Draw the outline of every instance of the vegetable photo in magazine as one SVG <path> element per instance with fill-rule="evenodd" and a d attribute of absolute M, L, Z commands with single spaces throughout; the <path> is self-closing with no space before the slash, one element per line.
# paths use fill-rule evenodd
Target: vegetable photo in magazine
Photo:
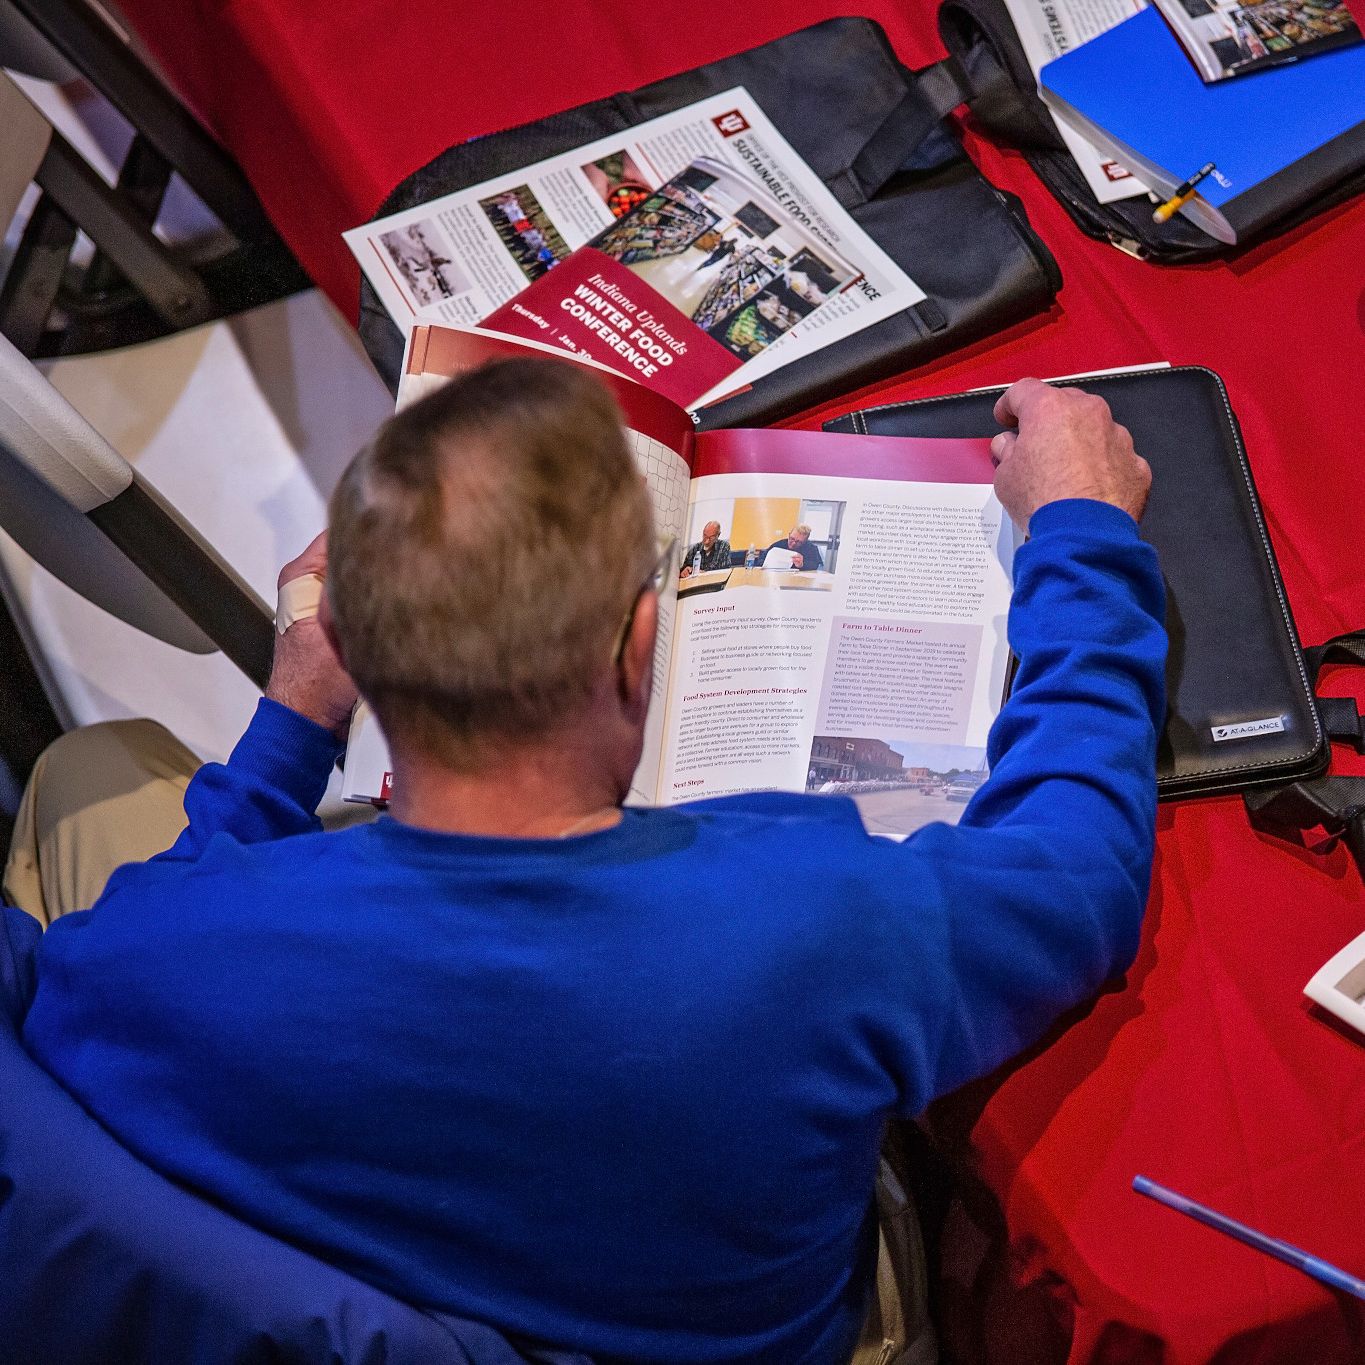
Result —
<path fill-rule="evenodd" d="M 1235 0 L 1156 0 L 1156 5 L 1190 57 L 1205 82 L 1214 82 L 1298 60 L 1362 40 L 1361 30 L 1343 0 L 1266 0 L 1262 3 L 1242 4 Z"/>

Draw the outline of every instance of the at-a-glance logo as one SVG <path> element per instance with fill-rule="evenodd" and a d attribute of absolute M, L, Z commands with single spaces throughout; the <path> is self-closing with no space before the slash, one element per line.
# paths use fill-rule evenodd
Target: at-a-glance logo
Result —
<path fill-rule="evenodd" d="M 1214 725 L 1210 727 L 1212 737 L 1215 742 L 1245 738 L 1274 733 L 1283 733 L 1285 729 L 1284 716 L 1276 716 L 1229 724 Z"/>
<path fill-rule="evenodd" d="M 712 121 L 722 136 L 729 138 L 747 130 L 751 127 L 740 111 L 733 110 L 714 117 Z"/>

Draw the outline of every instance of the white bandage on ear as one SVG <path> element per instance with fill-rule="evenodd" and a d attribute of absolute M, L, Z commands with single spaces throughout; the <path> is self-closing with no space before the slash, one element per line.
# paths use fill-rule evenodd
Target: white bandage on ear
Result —
<path fill-rule="evenodd" d="M 276 622 L 277 632 L 282 636 L 295 621 L 317 616 L 323 590 L 323 580 L 319 575 L 310 573 L 291 580 L 281 586 L 278 591 Z"/>

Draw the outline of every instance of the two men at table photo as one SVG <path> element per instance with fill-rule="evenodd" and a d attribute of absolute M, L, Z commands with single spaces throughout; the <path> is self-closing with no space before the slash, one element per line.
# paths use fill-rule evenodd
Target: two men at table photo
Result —
<path fill-rule="evenodd" d="M 851 800 L 770 792 L 652 810 L 622 807 L 642 746 L 658 620 L 651 511 L 611 399 L 592 379 L 557 361 L 508 361 L 468 373 L 389 420 L 340 481 L 327 533 L 280 574 L 324 576 L 322 608 L 281 635 L 269 688 L 230 759 L 193 773 L 159 855 L 118 867 L 93 903 L 46 906 L 47 932 L 21 907 L 1 909 L 24 1045 L 39 1065 L 136 1158 L 239 1219 L 407 1302 L 607 1361 L 847 1362 L 866 1318 L 878 1248 L 871 1198 L 883 1126 L 1012 1058 L 1133 960 L 1150 877 L 1155 821 L 1155 744 L 1164 708 L 1164 591 L 1154 555 L 1137 534 L 1150 474 L 1101 400 L 1024 379 L 999 399 L 996 492 L 1030 540 L 1018 550 L 1009 630 L 1019 672 L 989 740 L 990 773 L 955 827 L 933 824 L 900 845 L 867 836 Z M 393 752 L 395 800 L 385 819 L 325 834 L 314 816 L 359 693 L 378 715 Z M 60 742 L 39 781 L 82 770 L 80 733 Z M 71 853 L 44 843 L 48 814 L 17 843 L 37 862 Z M 819 570 L 821 557 L 801 525 L 777 545 Z M 585 538 L 597 547 L 594 574 L 563 575 Z M 50 1241 L 27 1249 L 60 1270 L 61 1246 Z M 712 521 L 699 542 L 708 554 L 724 543 Z"/>

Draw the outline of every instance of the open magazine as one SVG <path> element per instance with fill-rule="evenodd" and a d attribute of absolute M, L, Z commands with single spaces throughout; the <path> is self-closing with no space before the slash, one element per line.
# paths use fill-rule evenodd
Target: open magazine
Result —
<path fill-rule="evenodd" d="M 1344 0 L 1264 0 L 1260 3 L 1243 3 L 1239 0 L 1154 0 L 1157 6 L 1206 83 L 1251 73 L 1360 41 L 1363 35 Z"/>
<path fill-rule="evenodd" d="M 629 795 L 633 803 L 667 804 L 759 789 L 852 794 L 870 831 L 902 836 L 933 820 L 955 821 L 985 775 L 985 738 L 1005 696 L 1009 657 L 1005 631 L 1016 532 L 993 494 L 994 471 L 987 440 L 924 440 L 777 430 L 723 430 L 699 434 L 683 408 L 603 367 L 594 366 L 623 411 L 634 455 L 649 485 L 658 533 L 681 547 L 661 600 L 654 687 L 643 756 Z M 401 407 L 474 364 L 550 349 L 480 332 L 434 326 L 415 328 L 398 400 Z M 374 719 L 362 705 L 353 723 L 342 788 L 346 800 L 384 803 L 393 789 L 387 750 Z"/>
<path fill-rule="evenodd" d="M 639 378 L 641 366 L 655 365 L 663 391 L 692 408 L 736 392 L 783 365 L 915 305 L 926 295 L 852 219 L 741 86 L 605 138 L 349 231 L 344 237 L 401 332 L 418 323 L 477 324 L 565 346 Z M 601 273 L 655 323 L 638 327 L 635 313 L 623 313 L 631 328 L 590 332 L 559 303 Z"/>

